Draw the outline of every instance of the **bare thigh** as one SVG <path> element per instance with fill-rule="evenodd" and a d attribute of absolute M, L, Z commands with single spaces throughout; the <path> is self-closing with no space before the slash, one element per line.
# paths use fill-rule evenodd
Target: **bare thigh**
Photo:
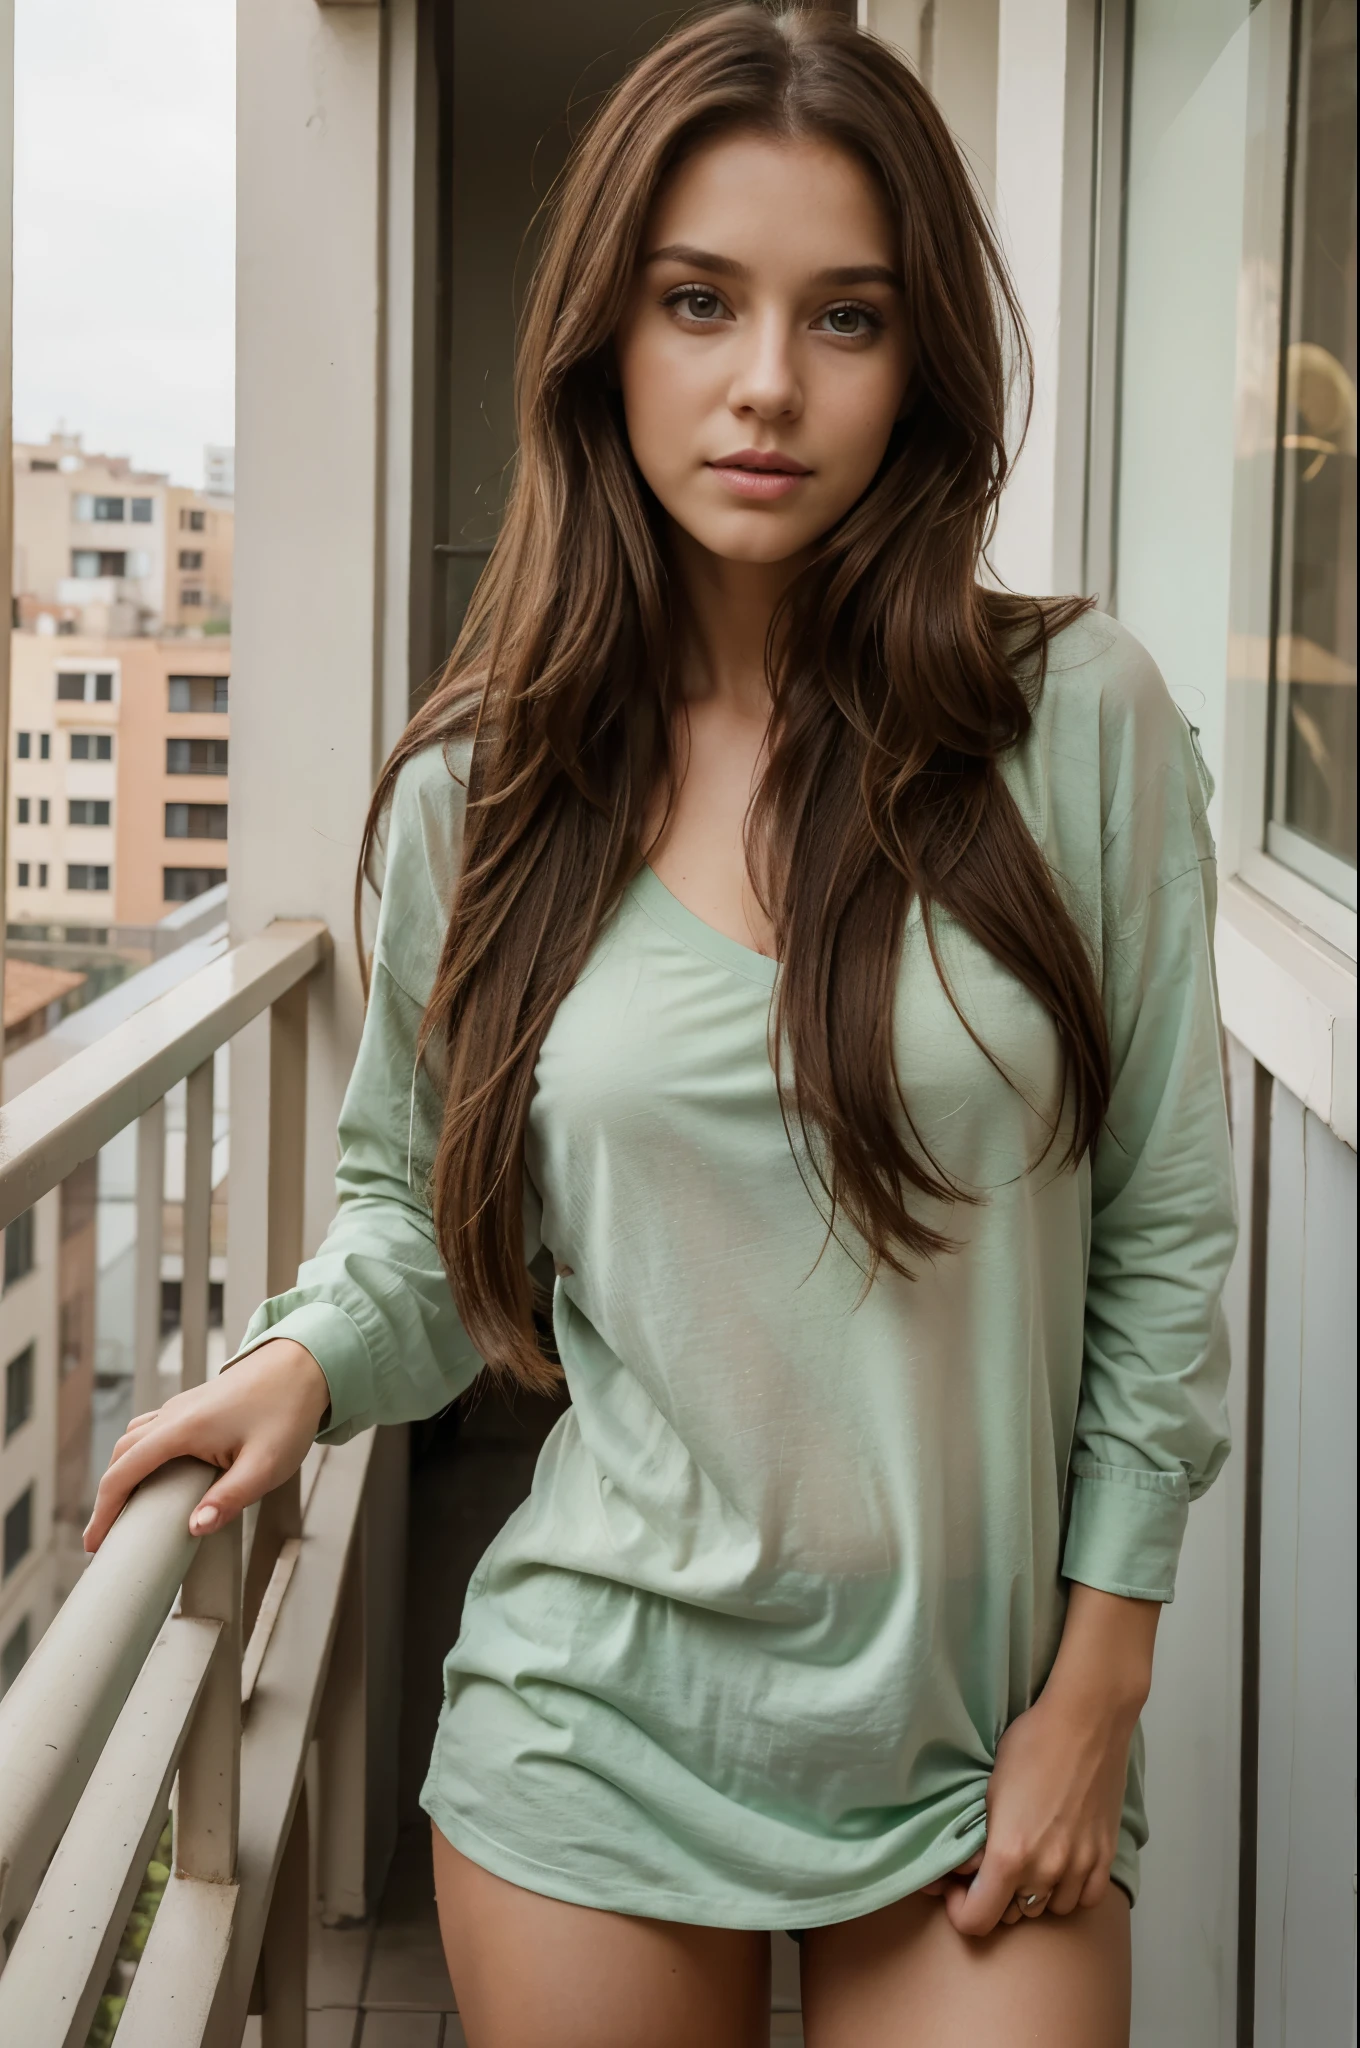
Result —
<path fill-rule="evenodd" d="M 458 2009 L 470 2048 L 669 2048 L 753 2048 L 769 2039 L 769 1937 L 764 1934 L 694 1926 L 597 1910 L 551 1899 L 503 1880 L 461 1855 L 436 1828 L 433 1832 L 434 1869 L 441 1933 Z"/>
<path fill-rule="evenodd" d="M 802 1996 L 806 2048 L 1126 2048 L 1130 2022 L 1130 1917 L 1127 1897 L 1113 1885 L 1100 1905 L 1062 1917 L 1050 1916 L 1000 1929 L 981 1942 L 956 1933 L 939 1901 L 916 1896 L 842 1925 L 808 1931 L 803 1943 Z"/>

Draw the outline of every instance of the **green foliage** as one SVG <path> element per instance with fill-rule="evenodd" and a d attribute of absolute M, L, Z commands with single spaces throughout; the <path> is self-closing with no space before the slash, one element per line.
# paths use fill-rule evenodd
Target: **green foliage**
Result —
<path fill-rule="evenodd" d="M 108 1980 L 87 2035 L 86 2048 L 110 2048 L 119 2024 L 136 1967 L 144 1950 L 170 1874 L 172 1836 L 171 1823 L 167 1818 L 131 1909 Z"/>

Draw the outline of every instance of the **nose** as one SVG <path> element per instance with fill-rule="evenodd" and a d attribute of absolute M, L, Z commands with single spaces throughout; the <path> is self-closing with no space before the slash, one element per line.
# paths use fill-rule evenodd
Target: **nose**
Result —
<path fill-rule="evenodd" d="M 757 318 L 745 324 L 729 390 L 728 404 L 734 413 L 771 421 L 778 419 L 796 419 L 802 411 L 803 393 L 789 322 L 777 308 L 771 307 Z"/>

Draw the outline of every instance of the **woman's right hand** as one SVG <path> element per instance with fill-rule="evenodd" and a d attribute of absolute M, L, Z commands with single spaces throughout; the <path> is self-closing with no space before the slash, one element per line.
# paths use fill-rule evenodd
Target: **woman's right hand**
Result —
<path fill-rule="evenodd" d="M 204 1384 L 175 1395 L 160 1408 L 132 1419 L 116 1446 L 100 1485 L 83 1541 L 86 1552 L 96 1551 L 135 1487 L 150 1473 L 174 1457 L 191 1456 L 223 1468 L 223 1476 L 210 1487 L 190 1517 L 190 1533 L 203 1536 L 221 1527 L 300 1468 L 330 1403 L 329 1387 L 319 1366 L 307 1349 L 287 1338 L 269 1341 Z"/>

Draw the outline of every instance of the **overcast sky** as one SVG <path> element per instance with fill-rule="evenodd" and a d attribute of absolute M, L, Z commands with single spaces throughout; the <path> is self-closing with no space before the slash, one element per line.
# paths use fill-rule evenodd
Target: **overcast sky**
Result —
<path fill-rule="evenodd" d="M 17 439 L 44 439 L 60 423 L 83 434 L 87 449 L 130 455 L 143 468 L 169 471 L 177 482 L 201 485 L 203 444 L 233 441 L 234 0 L 16 0 L 14 423 Z"/>

